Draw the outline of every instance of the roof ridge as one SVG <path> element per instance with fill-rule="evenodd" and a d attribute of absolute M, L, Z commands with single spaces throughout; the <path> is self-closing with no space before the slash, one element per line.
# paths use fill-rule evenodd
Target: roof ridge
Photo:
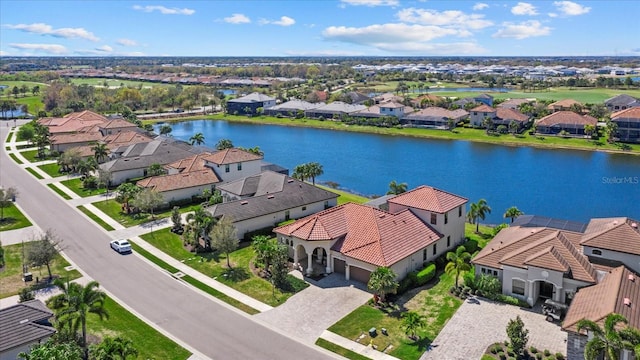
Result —
<path fill-rule="evenodd" d="M 570 253 L 579 263 L 586 272 L 590 275 L 593 280 L 597 282 L 597 274 L 595 269 L 589 261 L 585 255 L 580 252 L 566 236 L 562 231 L 559 231 L 558 240 L 568 249 Z"/>
<path fill-rule="evenodd" d="M 588 233 L 588 237 L 587 234 L 583 235 L 584 239 L 581 239 L 580 244 L 584 244 L 597 237 L 605 234 L 621 226 L 626 223 L 629 218 L 627 217 L 622 217 L 618 218 L 609 218 L 613 223 L 618 222 L 619 219 L 624 219 L 624 221 L 621 221 L 617 224 L 612 224 L 614 225 L 598 232 Z"/>
<path fill-rule="evenodd" d="M 501 263 L 514 257 L 537 246 L 541 245 L 556 238 L 558 231 L 555 231 L 541 238 L 530 243 L 523 247 L 514 250 L 504 255 L 499 261 Z M 524 240 L 534 235 L 538 234 L 538 231 L 535 232 L 519 240 L 519 242 Z"/>

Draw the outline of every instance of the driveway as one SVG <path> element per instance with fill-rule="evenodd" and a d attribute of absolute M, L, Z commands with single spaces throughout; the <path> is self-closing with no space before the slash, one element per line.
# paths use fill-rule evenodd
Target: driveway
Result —
<path fill-rule="evenodd" d="M 510 319 L 515 319 L 518 314 L 525 324 L 525 328 L 529 330 L 529 339 L 528 346 L 533 346 L 540 350 L 547 349 L 553 353 L 560 352 L 566 355 L 566 346 L 567 334 L 561 331 L 559 324 L 547 322 L 542 314 L 529 310 L 525 310 L 515 306 L 496 303 L 485 300 L 468 299 L 461 306 L 432 343 L 433 348 L 422 355 L 421 360 L 433 359 L 442 360 L 455 360 L 480 359 L 488 346 L 496 342 L 508 340 L 506 333 L 506 327 Z"/>
<path fill-rule="evenodd" d="M 313 344 L 325 330 L 371 298 L 371 294 L 363 290 L 364 285 L 354 282 L 350 282 L 344 279 L 344 275 L 334 273 L 318 281 L 308 280 L 311 284 L 308 288 L 294 295 L 283 304 L 273 309 L 253 316 L 256 319 L 287 334 L 292 334 L 302 341 Z"/>

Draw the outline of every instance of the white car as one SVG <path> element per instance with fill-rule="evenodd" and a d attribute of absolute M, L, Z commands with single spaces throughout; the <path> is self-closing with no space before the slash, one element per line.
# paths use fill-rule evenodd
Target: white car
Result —
<path fill-rule="evenodd" d="M 111 248 L 119 253 L 127 253 L 132 251 L 132 249 L 130 243 L 125 239 L 116 239 L 118 240 L 113 240 L 109 243 Z"/>

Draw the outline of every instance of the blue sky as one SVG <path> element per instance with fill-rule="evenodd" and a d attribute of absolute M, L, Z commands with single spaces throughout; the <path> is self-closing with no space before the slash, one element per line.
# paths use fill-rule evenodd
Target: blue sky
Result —
<path fill-rule="evenodd" d="M 640 1 L 532 1 L 338 0 L 275 1 L 267 0 L 206 1 L 55 1 L 1 0 L 0 5 L 0 55 L 7 56 L 244 56 L 564 56 L 640 55 Z"/>

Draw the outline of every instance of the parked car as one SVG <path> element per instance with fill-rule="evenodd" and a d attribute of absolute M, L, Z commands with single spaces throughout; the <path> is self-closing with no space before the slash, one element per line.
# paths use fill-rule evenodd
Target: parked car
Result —
<path fill-rule="evenodd" d="M 115 239 L 117 240 L 113 240 L 109 243 L 111 248 L 119 253 L 127 253 L 132 251 L 132 249 L 130 243 L 125 239 Z"/>

